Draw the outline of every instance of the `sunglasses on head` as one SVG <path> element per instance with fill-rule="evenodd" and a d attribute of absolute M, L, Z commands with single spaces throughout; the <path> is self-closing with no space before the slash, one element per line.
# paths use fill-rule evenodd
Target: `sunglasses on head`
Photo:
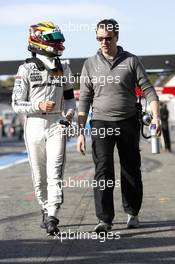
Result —
<path fill-rule="evenodd" d="M 97 41 L 102 42 L 104 39 L 106 42 L 110 42 L 111 41 L 113 37 L 97 37 L 99 36 L 96 37 Z"/>

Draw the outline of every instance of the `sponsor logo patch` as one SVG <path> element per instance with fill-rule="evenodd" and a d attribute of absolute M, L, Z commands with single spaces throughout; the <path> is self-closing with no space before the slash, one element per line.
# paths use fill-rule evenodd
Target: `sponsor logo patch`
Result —
<path fill-rule="evenodd" d="M 17 80 L 18 79 L 22 79 L 22 77 L 20 76 L 16 76 L 15 80 L 16 79 Z"/>
<path fill-rule="evenodd" d="M 22 82 L 20 79 L 16 79 L 15 81 L 15 85 L 21 85 L 21 81 Z"/>
<path fill-rule="evenodd" d="M 40 75 L 32 75 L 31 74 L 30 79 L 31 82 L 42 81 L 42 76 Z"/>

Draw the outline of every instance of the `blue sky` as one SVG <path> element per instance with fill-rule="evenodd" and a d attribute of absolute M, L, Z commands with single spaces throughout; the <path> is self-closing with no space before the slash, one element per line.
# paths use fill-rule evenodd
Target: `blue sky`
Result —
<path fill-rule="evenodd" d="M 52 21 L 61 26 L 66 39 L 65 46 L 64 58 L 68 58 L 89 57 L 96 53 L 98 46 L 95 38 L 94 25 L 100 20 L 106 18 L 114 18 L 120 23 L 119 44 L 125 49 L 137 55 L 168 54 L 175 54 L 175 0 L 169 0 L 110 0 L 106 1 L 102 0 L 77 1 L 65 0 L 66 1 L 59 0 L 45 1 L 35 0 L 26 1 L 18 0 L 0 1 L 0 27 L 1 37 L 0 60 L 22 60 L 31 55 L 27 50 L 27 46 L 28 30 L 30 25 L 43 21 Z"/>

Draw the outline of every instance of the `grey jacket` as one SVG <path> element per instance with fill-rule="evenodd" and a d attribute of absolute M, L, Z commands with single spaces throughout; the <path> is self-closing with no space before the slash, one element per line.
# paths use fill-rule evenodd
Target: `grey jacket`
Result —
<path fill-rule="evenodd" d="M 73 90 L 73 85 L 66 80 L 70 79 L 67 77 L 72 74 L 69 67 L 67 64 L 63 64 L 63 76 L 51 76 L 48 70 L 39 71 L 35 63 L 31 62 L 32 63 L 25 63 L 20 66 L 17 73 L 14 86 L 12 97 L 12 107 L 16 113 L 20 113 L 27 114 L 27 116 L 37 116 L 43 113 L 40 111 L 38 104 L 43 101 L 50 100 L 54 101 L 56 103 L 53 112 L 57 114 L 62 113 L 63 109 L 63 102 L 64 104 L 64 108 L 65 112 L 70 111 L 73 113 L 75 109 L 75 100 L 74 98 L 67 100 L 63 100 L 63 91 Z"/>
<path fill-rule="evenodd" d="M 83 67 L 80 79 L 81 84 L 80 89 L 79 112 L 89 112 L 90 106 L 92 106 L 92 119 L 100 120 L 115 121 L 124 119 L 136 115 L 136 105 L 137 97 L 135 91 L 135 89 L 138 85 L 144 93 L 146 98 L 149 103 L 152 101 L 158 101 L 158 97 L 152 85 L 150 84 L 143 66 L 136 56 L 126 51 L 124 51 L 122 47 L 118 46 L 118 53 L 112 62 L 108 61 L 102 54 L 100 50 L 98 51 L 96 55 L 86 60 Z"/>

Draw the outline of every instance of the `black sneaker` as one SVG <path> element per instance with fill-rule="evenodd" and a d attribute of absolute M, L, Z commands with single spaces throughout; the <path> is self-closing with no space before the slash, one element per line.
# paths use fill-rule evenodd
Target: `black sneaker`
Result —
<path fill-rule="evenodd" d="M 94 229 L 94 231 L 98 234 L 100 234 L 102 232 L 106 233 L 112 229 L 112 224 L 111 223 L 107 223 L 101 220 L 99 222 Z"/>
<path fill-rule="evenodd" d="M 46 227 L 48 235 L 52 235 L 53 236 L 58 234 L 59 233 L 59 229 L 58 227 L 59 221 L 56 217 L 52 216 L 49 216 L 47 219 L 46 223 Z"/>
<path fill-rule="evenodd" d="M 128 214 L 127 227 L 128 229 L 133 228 L 138 228 L 139 226 L 139 219 L 137 214 L 136 216 Z"/>
<path fill-rule="evenodd" d="M 42 216 L 42 221 L 40 225 L 40 226 L 42 229 L 46 229 L 46 222 L 48 215 L 47 211 L 45 210 L 41 210 Z"/>

